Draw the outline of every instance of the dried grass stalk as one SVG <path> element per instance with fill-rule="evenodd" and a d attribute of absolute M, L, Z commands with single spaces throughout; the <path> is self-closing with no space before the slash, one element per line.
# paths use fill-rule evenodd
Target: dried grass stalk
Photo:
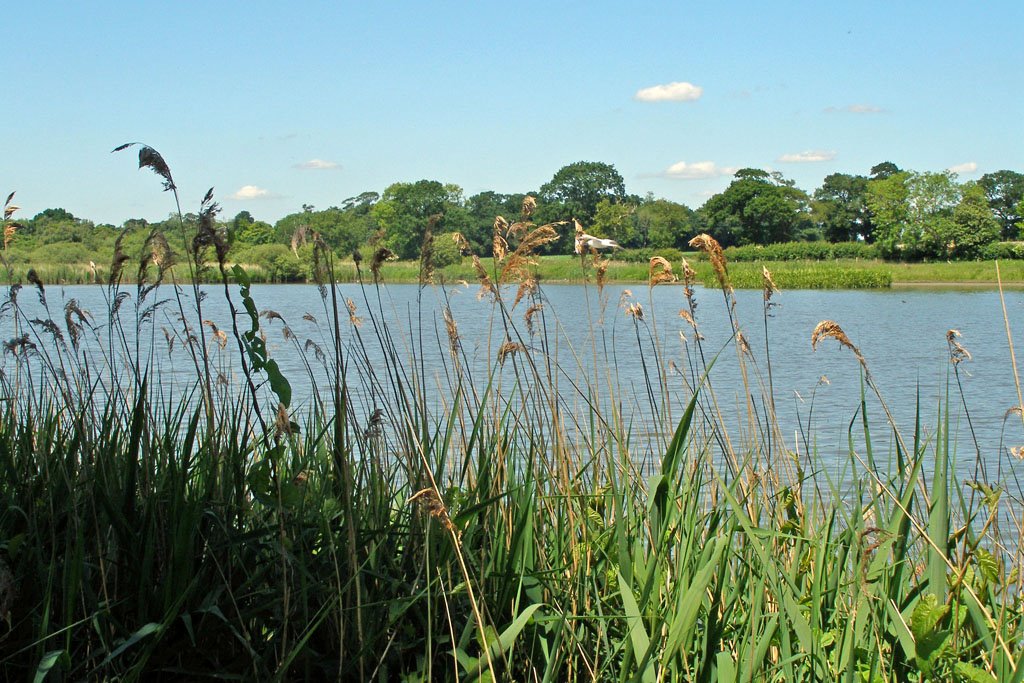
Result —
<path fill-rule="evenodd" d="M 660 256 L 655 256 L 650 259 L 649 266 L 649 286 L 653 287 L 660 284 L 677 282 L 677 278 L 673 272 L 673 268 L 670 262 L 666 259 Z"/>
<path fill-rule="evenodd" d="M 722 249 L 719 243 L 712 237 L 705 233 L 701 233 L 689 241 L 689 246 L 703 251 L 707 254 L 718 281 L 723 291 L 730 291 L 731 287 L 728 276 L 726 260 Z"/>
<path fill-rule="evenodd" d="M 951 329 L 947 331 L 946 336 L 950 354 L 950 360 L 952 364 L 957 365 L 962 362 L 971 360 L 972 356 L 968 350 L 956 340 L 962 336 L 959 330 Z"/>
<path fill-rule="evenodd" d="M 417 492 L 407 501 L 411 504 L 416 503 L 426 512 L 432 517 L 438 520 L 446 530 L 454 534 L 458 535 L 457 530 L 451 520 L 447 509 L 436 490 L 428 487 Z"/>
<path fill-rule="evenodd" d="M 530 218 L 536 209 L 537 204 L 536 200 L 533 196 L 527 195 L 522 202 L 521 212 L 523 220 Z"/>
<path fill-rule="evenodd" d="M 780 291 L 773 279 L 771 272 L 764 265 L 762 269 L 763 293 L 763 298 L 765 302 L 769 302 L 773 294 Z"/>
<path fill-rule="evenodd" d="M 842 346 L 851 350 L 861 364 L 863 368 L 867 371 L 866 361 L 860 351 L 851 341 L 842 329 L 835 321 L 827 320 L 822 320 L 813 330 L 811 339 L 812 349 L 816 351 L 816 347 L 819 342 L 825 339 L 830 338 L 836 339 Z"/>
<path fill-rule="evenodd" d="M 502 344 L 498 351 L 498 359 L 500 364 L 503 365 L 507 357 L 511 356 L 519 352 L 527 350 L 522 344 L 509 340 Z"/>
<path fill-rule="evenodd" d="M 381 275 L 381 267 L 384 262 L 397 260 L 397 255 L 392 251 L 385 247 L 380 247 L 374 254 L 371 264 L 371 270 L 375 282 L 379 282 L 382 280 Z"/>

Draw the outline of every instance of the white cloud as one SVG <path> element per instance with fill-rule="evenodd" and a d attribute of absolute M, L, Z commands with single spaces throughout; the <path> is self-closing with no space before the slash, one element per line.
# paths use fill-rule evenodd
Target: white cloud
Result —
<path fill-rule="evenodd" d="M 723 167 L 717 166 L 713 161 L 704 161 L 689 163 L 681 161 L 671 165 L 661 174 L 669 178 L 688 180 L 693 180 L 732 175 L 736 172 L 737 168 L 733 167 Z"/>
<path fill-rule="evenodd" d="M 695 101 L 702 96 L 703 89 L 688 82 L 673 82 L 666 84 L 656 85 L 638 90 L 634 96 L 635 100 L 646 102 L 675 101 Z"/>
<path fill-rule="evenodd" d="M 863 114 L 884 113 L 884 109 L 875 105 L 862 103 L 847 105 L 843 107 L 837 107 L 831 106 L 824 109 L 825 113 L 834 113 L 841 112 L 859 114 Z"/>
<path fill-rule="evenodd" d="M 253 185 L 244 185 L 235 192 L 227 197 L 230 199 L 239 200 L 264 199 L 271 198 L 274 196 L 269 190 Z"/>
<path fill-rule="evenodd" d="M 950 166 L 947 170 L 953 173 L 962 174 L 968 174 L 973 173 L 978 170 L 978 163 L 972 161 Z"/>
<path fill-rule="evenodd" d="M 300 163 L 294 165 L 294 168 L 302 170 L 337 170 L 341 168 L 340 164 L 330 161 L 315 158 L 308 161 Z"/>
<path fill-rule="evenodd" d="M 837 151 L 825 150 L 809 150 L 798 153 L 794 153 L 784 154 L 776 160 L 780 162 L 791 163 L 805 163 L 827 161 L 835 159 L 837 155 Z"/>

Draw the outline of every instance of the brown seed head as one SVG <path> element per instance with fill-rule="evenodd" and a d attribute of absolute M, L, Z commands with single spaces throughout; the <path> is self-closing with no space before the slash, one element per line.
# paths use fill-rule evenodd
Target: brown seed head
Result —
<path fill-rule="evenodd" d="M 498 351 L 498 359 L 500 364 L 503 365 L 507 357 L 515 354 L 521 351 L 525 351 L 525 348 L 522 344 L 509 340 L 502 344 Z"/>
<path fill-rule="evenodd" d="M 536 200 L 533 196 L 527 195 L 523 200 L 521 210 L 523 220 L 527 219 L 532 215 L 536 208 L 537 204 Z"/>
<path fill-rule="evenodd" d="M 766 302 L 770 301 L 772 294 L 780 291 L 773 279 L 769 270 L 764 265 L 762 269 L 763 291 L 763 297 Z"/>
<path fill-rule="evenodd" d="M 843 346 L 851 350 L 855 355 L 866 371 L 866 362 L 860 351 L 851 341 L 842 329 L 836 322 L 829 320 L 825 320 L 818 323 L 812 333 L 811 344 L 812 342 L 812 350 L 816 350 L 818 342 L 827 338 L 834 338 Z"/>
<path fill-rule="evenodd" d="M 698 235 L 689 241 L 689 246 L 704 251 L 708 256 L 717 279 L 723 290 L 730 290 L 725 256 L 720 245 L 713 237 L 705 233 Z"/>
<path fill-rule="evenodd" d="M 653 287 L 659 284 L 675 282 L 677 279 L 673 272 L 673 268 L 669 261 L 660 256 L 655 256 L 650 259 L 649 266 L 649 286 Z"/>

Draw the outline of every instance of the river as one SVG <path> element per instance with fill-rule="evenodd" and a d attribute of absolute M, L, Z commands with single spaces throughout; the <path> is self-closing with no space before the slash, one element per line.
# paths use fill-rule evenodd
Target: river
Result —
<path fill-rule="evenodd" d="M 947 407 L 961 476 L 972 476 L 978 460 L 992 477 L 1003 478 L 1021 469 L 1009 449 L 1024 444 L 1022 420 L 1008 411 L 1019 403 L 999 292 L 985 290 L 787 291 L 774 295 L 766 325 L 761 291 L 737 291 L 733 315 L 751 350 L 746 357 L 747 385 L 742 380 L 728 309 L 719 290 L 696 288 L 696 320 L 703 339 L 698 349 L 693 329 L 678 313 L 687 305 L 681 286 L 617 286 L 545 285 L 541 291 L 543 310 L 533 318 L 540 331 L 530 336 L 524 317 L 530 303 L 524 300 L 511 313 L 509 338 L 497 308 L 472 285 L 420 288 L 413 285 L 388 285 L 381 288 L 340 285 L 341 299 L 352 299 L 361 327 L 343 318 L 342 337 L 347 357 L 354 360 L 365 352 L 366 363 L 351 361 L 349 381 L 360 413 L 369 415 L 383 397 L 375 396 L 364 376 L 371 367 L 382 373 L 385 359 L 378 332 L 386 328 L 405 367 L 420 370 L 437 406 L 443 406 L 451 362 L 442 308 L 450 304 L 467 366 L 480 390 L 501 344 L 511 338 L 530 349 L 513 358 L 523 364 L 528 352 L 546 381 L 546 359 L 551 359 L 567 409 L 584 406 L 583 395 L 600 402 L 607 386 L 637 435 L 651 440 L 655 449 L 669 437 L 651 414 L 668 409 L 678 419 L 705 362 L 719 355 L 710 374 L 710 385 L 724 414 L 744 414 L 748 387 L 760 412 L 765 410 L 758 384 L 768 385 L 769 354 L 775 407 L 787 448 L 799 453 L 814 450 L 818 460 L 840 472 L 849 465 L 849 427 L 858 412 L 865 373 L 854 354 L 829 338 L 812 350 L 811 333 L 819 321 L 835 320 L 862 353 L 866 368 L 909 443 L 913 436 L 915 411 L 919 406 L 926 437 L 933 438 L 940 411 Z M 313 379 L 322 390 L 330 385 L 329 373 L 317 362 L 314 344 L 329 352 L 329 320 L 316 286 L 268 285 L 251 288 L 258 310 L 277 313 L 261 320 L 270 353 L 294 386 L 293 408 L 301 413 L 312 405 Z M 72 299 L 90 313 L 93 331 L 83 337 L 84 353 L 110 356 L 107 289 L 99 286 L 50 287 L 46 291 L 50 312 L 42 307 L 33 288 L 27 287 L 18 295 L 21 331 L 32 330 L 38 344 L 46 346 L 50 335 L 28 320 L 50 318 L 64 330 L 64 304 Z M 164 330 L 173 336 L 181 328 L 172 289 L 166 286 L 146 300 L 140 309 L 162 300 L 143 336 L 154 344 L 153 362 L 165 392 L 186 388 L 196 374 L 179 342 L 168 352 Z M 237 354 L 222 288 L 206 287 L 203 317 L 228 333 L 228 347 L 214 352 L 215 370 L 237 383 Z M 893 451 L 881 405 L 867 388 L 873 442 L 885 458 Z M 1005 292 L 1009 326 L 1024 340 L 1024 292 Z M 950 361 L 947 331 L 955 329 L 972 357 L 955 366 Z M 132 337 L 136 288 L 124 287 L 131 297 L 122 304 L 120 316 Z M 15 335 L 14 316 L 9 308 L 0 319 L 4 341 Z M 11 353 L 3 353 L 0 369 L 10 376 L 16 363 Z M 190 288 L 182 289 L 187 313 L 194 310 Z M 862 426 L 854 424 L 855 450 L 862 447 Z M 513 361 L 498 373 L 508 387 Z M 643 318 L 627 313 L 628 304 L 640 304 Z M 239 309 L 238 289 L 230 289 Z M 215 326 L 204 326 L 209 337 Z"/>

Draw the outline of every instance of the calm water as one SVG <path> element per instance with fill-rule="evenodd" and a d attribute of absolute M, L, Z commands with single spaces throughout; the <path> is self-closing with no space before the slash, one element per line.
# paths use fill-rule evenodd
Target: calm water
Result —
<path fill-rule="evenodd" d="M 825 462 L 844 463 L 848 429 L 859 405 L 862 374 L 854 355 L 828 339 L 813 353 L 809 339 L 816 324 L 825 318 L 837 321 L 863 353 L 871 373 L 910 442 L 916 405 L 920 405 L 926 432 L 931 434 L 949 390 L 950 419 L 963 469 L 973 465 L 977 446 L 991 478 L 1020 468 L 1007 449 L 1024 443 L 1024 430 L 1017 415 L 1006 420 L 1007 410 L 1018 403 L 998 292 L 895 290 L 891 291 L 788 291 L 778 295 L 767 324 L 775 401 L 790 450 L 807 450 L 797 428 L 812 418 L 812 444 Z M 546 335 L 529 336 L 524 322 L 525 302 L 513 311 L 512 322 L 539 363 L 546 353 L 560 365 L 559 385 L 568 406 L 581 405 L 570 384 L 594 386 L 598 400 L 610 377 L 637 435 L 651 429 L 651 412 L 664 409 L 663 402 L 649 402 L 644 370 L 671 366 L 667 391 L 676 419 L 691 396 L 697 352 L 690 327 L 677 315 L 685 304 L 681 287 L 632 287 L 632 301 L 643 305 L 645 316 L 638 329 L 619 304 L 625 287 L 607 287 L 602 298 L 594 287 L 548 285 L 544 287 Z M 384 367 L 369 308 L 385 323 L 400 355 L 423 370 L 440 398 L 445 395 L 445 369 L 450 363 L 441 309 L 445 295 L 450 303 L 475 383 L 482 386 L 505 332 L 492 304 L 476 299 L 477 287 L 429 288 L 389 284 L 380 294 L 354 286 L 341 286 L 341 296 L 352 298 L 364 323 L 358 331 L 376 371 Z M 252 294 L 260 310 L 275 310 L 284 320 L 261 320 L 268 346 L 294 387 L 293 407 L 303 411 L 311 404 L 313 388 L 307 378 L 306 361 L 318 368 L 307 339 L 326 348 L 327 317 L 315 286 L 253 286 Z M 710 375 L 722 410 L 742 408 L 744 392 L 725 305 L 720 291 L 697 289 L 697 317 L 707 360 L 724 349 Z M 155 345 L 154 362 L 167 391 L 185 387 L 195 374 L 179 342 L 169 355 L 163 332 L 181 329 L 172 302 L 156 312 L 154 328 L 146 335 Z M 735 314 L 752 349 L 751 383 L 768 382 L 761 292 L 740 290 Z M 96 333 L 90 336 L 93 354 L 108 341 L 103 287 L 47 288 L 51 318 L 63 326 L 63 303 L 72 297 L 93 314 Z M 945 337 L 948 329 L 958 329 L 973 359 L 959 366 L 970 422 L 956 388 Z M 1024 348 L 1024 292 L 1005 293 L 1009 319 L 1019 354 Z M 203 316 L 230 334 L 230 319 L 221 289 L 209 288 Z M 876 399 L 867 401 L 876 448 L 885 454 L 891 446 Z M 359 368 L 350 381 L 366 415 L 376 403 Z M 217 355 L 217 369 L 226 376 L 237 376 L 234 340 Z M 26 319 L 48 317 L 28 287 L 18 295 Z M 13 319 L 8 312 L 0 321 L 4 340 L 14 335 Z M 346 345 L 357 345 L 356 328 L 346 322 L 342 332 Z M 122 320 L 134 320 L 135 306 L 129 299 L 122 308 Z M 10 354 L 4 354 L 0 367 L 10 374 L 15 363 Z M 314 374 L 321 389 L 330 383 L 323 369 Z M 173 292 L 166 287 L 157 298 L 167 299 Z M 282 333 L 286 324 L 295 337 L 290 340 Z M 509 362 L 502 376 L 513 373 Z"/>

